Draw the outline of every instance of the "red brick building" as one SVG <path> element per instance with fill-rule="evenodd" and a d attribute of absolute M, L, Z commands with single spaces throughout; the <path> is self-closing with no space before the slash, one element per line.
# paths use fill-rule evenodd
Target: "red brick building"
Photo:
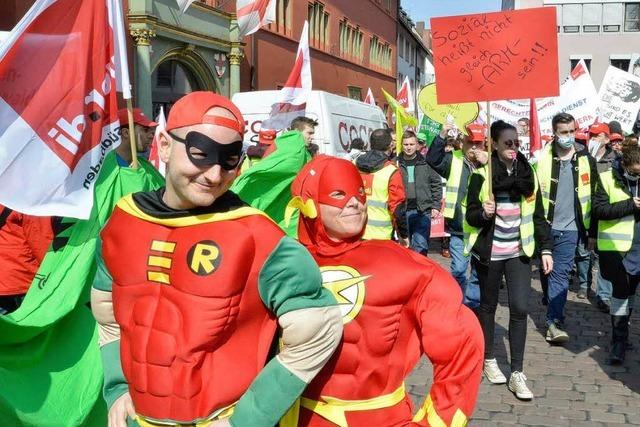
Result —
<path fill-rule="evenodd" d="M 367 89 L 371 88 L 379 105 L 385 106 L 384 98 L 380 89 L 384 87 L 389 93 L 396 94 L 397 55 L 396 47 L 397 31 L 398 0 L 295 0 L 277 0 L 277 22 L 269 25 L 251 36 L 245 38 L 245 56 L 241 69 L 241 91 L 280 89 L 286 80 L 294 62 L 299 38 L 305 20 L 309 20 L 313 88 L 362 100 L 366 97 Z M 236 2 L 224 5 L 226 11 L 233 11 Z"/>

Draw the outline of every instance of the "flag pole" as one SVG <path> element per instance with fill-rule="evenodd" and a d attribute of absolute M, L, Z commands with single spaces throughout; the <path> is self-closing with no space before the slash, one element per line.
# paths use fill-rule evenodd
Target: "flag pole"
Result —
<path fill-rule="evenodd" d="M 131 98 L 126 99 L 128 120 L 129 134 L 130 145 L 131 153 L 132 157 L 131 168 L 136 169 L 138 168 L 137 149 L 135 134 L 135 127 L 133 115 L 133 108 Z"/>
<path fill-rule="evenodd" d="M 493 193 L 492 186 L 492 141 L 490 131 L 491 120 L 490 101 L 486 101 L 486 114 L 487 118 L 486 123 L 486 134 L 487 140 L 488 160 L 487 167 L 488 185 L 489 193 L 492 197 Z"/>

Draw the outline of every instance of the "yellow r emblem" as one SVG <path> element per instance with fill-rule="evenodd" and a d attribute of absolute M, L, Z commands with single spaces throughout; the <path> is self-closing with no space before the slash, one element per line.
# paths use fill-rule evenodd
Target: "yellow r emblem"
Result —
<path fill-rule="evenodd" d="M 188 252 L 188 261 L 190 269 L 196 274 L 202 276 L 211 274 L 218 268 L 221 262 L 221 253 L 217 244 L 212 241 L 201 241 L 194 245 Z"/>

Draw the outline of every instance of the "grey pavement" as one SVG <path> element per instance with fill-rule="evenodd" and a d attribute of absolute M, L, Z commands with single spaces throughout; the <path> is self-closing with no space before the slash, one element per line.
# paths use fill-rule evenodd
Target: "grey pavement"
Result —
<path fill-rule="evenodd" d="M 524 371 L 535 397 L 531 402 L 520 401 L 503 385 L 492 385 L 483 378 L 475 411 L 470 422 L 469 426 L 607 426 L 640 425 L 640 318 L 637 305 L 631 320 L 631 341 L 635 348 L 627 352 L 626 362 L 620 366 L 607 365 L 610 335 L 610 322 L 608 314 L 601 313 L 595 306 L 595 301 L 580 300 L 576 298 L 577 287 L 571 286 L 566 309 L 566 330 L 572 339 L 563 346 L 552 346 L 545 341 L 545 308 L 541 303 L 542 292 L 537 269 L 534 265 L 532 275 L 532 287 L 529 303 L 528 331 L 525 356 Z M 497 361 L 507 378 L 510 372 L 508 361 L 508 310 L 506 289 L 502 289 L 496 316 L 495 348 Z M 432 368 L 428 360 L 423 358 L 407 380 L 408 389 L 415 403 L 421 403 L 432 381 Z M 438 247 L 433 247 L 431 257 L 448 270 L 449 260 L 440 256 Z"/>

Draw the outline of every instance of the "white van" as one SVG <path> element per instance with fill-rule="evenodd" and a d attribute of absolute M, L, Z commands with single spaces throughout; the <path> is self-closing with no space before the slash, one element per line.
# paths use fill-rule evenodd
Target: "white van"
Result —
<path fill-rule="evenodd" d="M 351 140 L 360 137 L 368 146 L 370 133 L 377 128 L 387 127 L 385 116 L 380 108 L 363 102 L 321 91 L 313 90 L 310 95 L 306 108 L 306 116 L 316 120 L 320 123 L 316 129 L 313 142 L 320 147 L 320 153 L 341 157 L 348 151 Z M 246 145 L 252 145 L 258 143 L 258 135 L 262 121 L 268 118 L 272 105 L 276 102 L 279 91 L 268 91 L 243 92 L 233 95 L 232 100 L 243 114 L 247 127 L 244 141 Z"/>

